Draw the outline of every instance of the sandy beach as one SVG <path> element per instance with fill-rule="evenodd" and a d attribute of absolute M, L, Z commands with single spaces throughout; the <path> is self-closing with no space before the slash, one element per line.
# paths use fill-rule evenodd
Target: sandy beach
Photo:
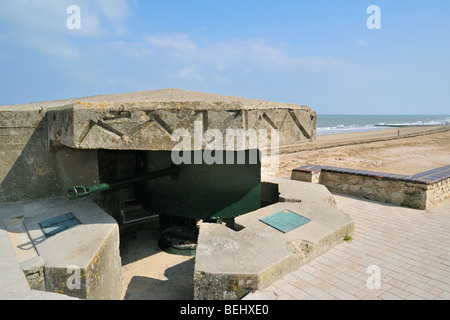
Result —
<path fill-rule="evenodd" d="M 376 131 L 318 136 L 316 141 L 302 145 L 290 146 L 280 150 L 280 168 L 277 175 L 281 177 L 290 177 L 292 169 L 310 164 L 323 165 L 400 174 L 414 174 L 440 167 L 450 164 L 450 125 L 444 126 L 427 126 L 407 127 Z"/>
<path fill-rule="evenodd" d="M 431 127 L 410 127 L 377 131 L 320 136 L 314 142 L 301 145 L 290 146 L 280 150 L 280 169 L 277 176 L 290 177 L 292 169 L 309 164 L 325 165 L 403 174 L 413 174 L 450 164 L 450 125 Z M 121 246 L 123 281 L 123 299 L 128 300 L 193 299 L 192 287 L 195 258 L 171 255 L 161 251 L 157 245 L 158 235 L 154 224 L 147 224 L 142 227 L 122 235 Z"/>

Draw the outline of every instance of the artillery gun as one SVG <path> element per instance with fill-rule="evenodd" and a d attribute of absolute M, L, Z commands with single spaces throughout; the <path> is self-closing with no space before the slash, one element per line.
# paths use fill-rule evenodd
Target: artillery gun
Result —
<path fill-rule="evenodd" d="M 139 177 L 125 179 L 110 183 L 102 183 L 95 185 L 87 187 L 83 186 L 75 186 L 67 188 L 66 195 L 69 200 L 74 200 L 86 197 L 94 193 L 98 192 L 111 190 L 120 188 L 136 184 L 147 180 L 154 179 L 160 177 L 171 175 L 173 179 L 178 179 L 179 175 L 179 166 L 172 166 L 172 167 L 152 172 Z"/>

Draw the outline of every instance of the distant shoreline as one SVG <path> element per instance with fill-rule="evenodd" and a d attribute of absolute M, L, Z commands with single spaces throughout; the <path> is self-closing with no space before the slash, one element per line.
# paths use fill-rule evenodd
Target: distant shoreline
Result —
<path fill-rule="evenodd" d="M 378 124 L 373 126 L 378 127 L 389 127 L 393 128 L 410 127 L 435 127 L 436 125 L 427 124 L 419 125 L 413 125 L 409 124 L 401 125 L 403 124 L 393 125 L 384 125 Z M 446 125 L 448 125 L 447 123 Z"/>
<path fill-rule="evenodd" d="M 276 176 L 285 177 L 290 177 L 291 173 L 294 168 L 313 164 L 383 172 L 401 174 L 413 174 L 444 166 L 450 164 L 450 125 L 432 126 L 424 126 L 420 125 L 398 128 L 387 128 L 383 130 L 324 135 L 319 137 L 313 142 L 289 146 L 280 148 L 280 169 Z"/>
<path fill-rule="evenodd" d="M 385 129 L 389 129 L 413 127 L 429 127 L 433 126 L 446 125 L 450 123 L 450 115 L 333 115 L 318 115 L 317 132 L 318 136 L 347 133 L 373 131 L 377 131 Z"/>
<path fill-rule="evenodd" d="M 408 138 L 432 134 L 442 132 L 450 131 L 450 124 L 448 125 L 425 125 L 407 126 L 400 128 L 388 128 L 377 130 L 352 132 L 348 133 L 340 133 L 334 134 L 318 135 L 316 141 L 300 144 L 287 146 L 280 148 L 280 154 L 287 154 L 299 152 L 306 150 L 314 150 L 331 148 L 340 146 L 344 146 L 360 144 L 398 139 Z"/>

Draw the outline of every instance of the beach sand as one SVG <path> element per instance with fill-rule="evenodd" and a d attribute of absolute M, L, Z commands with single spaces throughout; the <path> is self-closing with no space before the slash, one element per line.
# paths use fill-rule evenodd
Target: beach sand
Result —
<path fill-rule="evenodd" d="M 279 168 L 277 176 L 284 177 L 290 177 L 292 169 L 310 164 L 331 166 L 400 174 L 414 174 L 440 167 L 450 164 L 450 125 L 445 126 L 415 127 L 408 127 L 377 131 L 318 136 L 317 140 L 308 144 L 287 147 L 280 149 Z"/>
<path fill-rule="evenodd" d="M 325 165 L 402 174 L 414 174 L 450 164 L 450 125 L 435 127 L 410 127 L 377 131 L 324 136 L 319 136 L 315 142 L 305 144 L 286 147 L 280 150 L 280 164 L 278 176 L 283 177 L 290 177 L 292 169 L 309 164 Z M 133 300 L 181 299 L 193 299 L 193 279 L 195 258 L 172 255 L 162 252 L 157 245 L 158 234 L 154 227 L 136 229 L 126 233 L 121 239 L 121 248 L 123 280 L 123 298 Z M 400 137 L 397 136 L 400 129 Z"/>

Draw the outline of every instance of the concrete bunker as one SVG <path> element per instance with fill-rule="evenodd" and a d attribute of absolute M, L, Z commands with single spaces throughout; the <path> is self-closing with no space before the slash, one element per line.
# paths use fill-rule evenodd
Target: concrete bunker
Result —
<path fill-rule="evenodd" d="M 271 212 L 274 206 L 281 210 L 290 209 L 279 203 L 288 202 L 292 210 L 298 213 L 304 210 L 303 198 L 308 196 L 305 188 L 301 188 L 303 195 L 285 189 L 300 187 L 285 186 L 288 181 L 276 182 L 261 179 L 268 171 L 262 157 L 254 159 L 253 155 L 276 155 L 275 148 L 314 140 L 316 135 L 316 113 L 306 106 L 215 95 L 174 89 L 99 96 L 19 106 L 0 107 L 6 134 L 33 131 L 33 140 L 46 142 L 37 159 L 33 160 L 36 164 L 47 163 L 33 171 L 33 179 L 16 179 L 19 170 L 31 156 L 36 157 L 31 141 L 23 141 L 18 159 L 1 168 L 3 178 L 0 189 L 0 200 L 7 205 L 0 207 L 1 215 L 17 201 L 40 201 L 39 212 L 45 210 L 45 205 L 51 205 L 55 212 L 52 217 L 65 213 L 55 210 L 60 206 L 75 214 L 84 224 L 64 234 L 64 238 L 86 227 L 80 210 L 86 210 L 94 202 L 99 206 L 98 215 L 106 213 L 115 220 L 119 227 L 148 219 L 158 218 L 161 236 L 159 246 L 170 253 L 196 255 L 196 274 L 223 274 L 223 270 L 208 270 L 208 260 L 217 254 L 206 255 L 212 247 L 204 244 L 221 239 L 215 231 L 208 236 L 208 230 L 226 228 L 232 236 L 227 241 L 237 241 L 231 238 L 253 232 L 253 223 L 247 222 L 262 212 Z M 216 294 L 206 290 L 209 281 L 217 282 L 217 277 L 197 277 L 194 281 L 196 299 L 238 299 L 249 290 L 258 289 L 276 276 L 258 278 L 259 271 L 255 273 L 236 271 L 238 275 L 253 276 L 258 286 L 248 286 L 237 295 L 220 285 Z M 102 294 L 109 289 L 101 279 L 104 269 L 96 271 L 97 280 L 86 284 L 85 294 L 77 296 L 85 299 L 118 298 L 117 285 L 113 296 Z M 264 132 L 267 139 L 258 139 L 258 144 L 247 143 L 244 147 L 237 142 L 228 145 L 226 139 L 229 130 Z M 72 201 L 65 198 L 67 187 L 85 187 L 76 190 L 81 192 L 105 183 L 116 187 L 102 189 L 86 198 Z M 107 249 L 110 263 L 104 265 L 111 271 L 108 276 L 111 281 L 120 277 L 118 248 Z M 173 152 L 180 144 L 180 135 L 175 139 L 177 132 L 192 137 L 179 154 L 183 159 L 192 159 L 181 163 L 174 161 Z M 333 245 L 340 239 L 343 225 L 346 233 L 352 231 L 350 221 L 343 217 L 335 241 L 327 242 Z M 209 155 L 214 158 L 222 152 L 226 163 L 213 163 L 205 156 L 213 142 L 215 147 Z M 25 227 L 42 219 L 27 211 L 23 223 Z M 323 214 L 330 208 L 337 215 L 327 194 Z M 117 246 L 117 230 L 113 228 L 104 231 L 115 233 L 113 246 Z M 16 190 L 27 190 L 26 198 L 17 196 Z M 58 240 L 46 241 L 46 250 Z M 46 257 L 42 256 L 43 266 L 47 266 Z M 26 113 L 29 117 L 29 123 L 22 117 Z M 278 142 L 273 145 L 274 131 Z M 291 248 L 297 247 L 291 238 Z M 194 140 L 200 135 L 207 139 Z M 91 256 L 93 260 L 98 252 L 94 251 Z M 43 191 L 43 185 L 50 187 Z"/>
<path fill-rule="evenodd" d="M 179 90 L 161 90 L 126 95 L 86 98 L 48 112 L 48 134 L 51 141 L 72 149 L 96 152 L 98 181 L 115 183 L 124 179 L 136 179 L 145 175 L 173 168 L 177 168 L 177 173 L 141 181 L 110 190 L 106 190 L 96 195 L 95 201 L 121 224 L 158 215 L 162 235 L 160 246 L 175 253 L 186 241 L 186 252 L 192 254 L 199 221 L 231 223 L 235 217 L 257 209 L 261 204 L 261 160 L 260 153 L 283 145 L 314 140 L 317 116 L 309 107 L 296 105 L 222 96 Z M 178 161 L 174 159 L 174 152 L 178 152 Z M 182 238 L 177 239 L 175 233 Z"/>

